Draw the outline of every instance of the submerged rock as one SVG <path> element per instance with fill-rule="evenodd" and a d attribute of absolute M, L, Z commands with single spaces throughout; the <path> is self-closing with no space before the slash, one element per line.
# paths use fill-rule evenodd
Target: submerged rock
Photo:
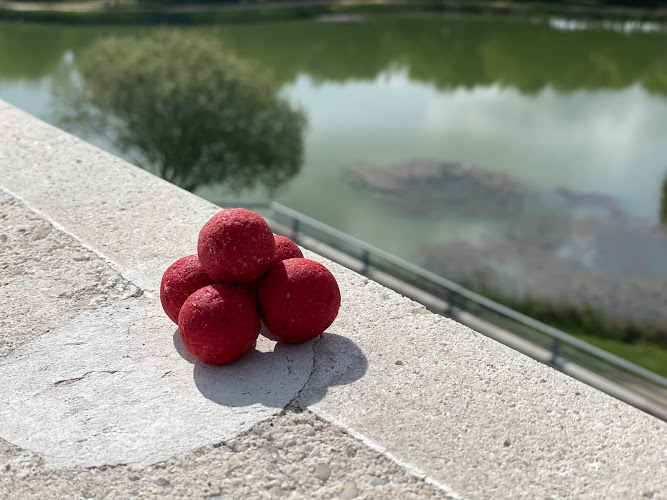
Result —
<path fill-rule="evenodd" d="M 503 173 L 488 171 L 468 163 L 447 162 L 430 159 L 418 159 L 388 167 L 359 165 L 352 168 L 350 174 L 352 181 L 372 191 L 375 196 L 388 204 L 401 213 L 415 214 L 433 217 L 452 211 L 468 216 L 491 217 L 507 215 L 520 211 L 528 196 L 536 192 L 533 188 Z"/>
<path fill-rule="evenodd" d="M 554 190 L 555 194 L 562 198 L 568 205 L 578 208 L 601 211 L 602 214 L 606 213 L 613 217 L 619 218 L 625 216 L 617 200 L 612 196 L 606 194 L 594 192 L 580 192 L 563 187 L 559 187 Z"/>
<path fill-rule="evenodd" d="M 560 310 L 580 311 L 582 316 L 591 312 L 611 323 L 622 324 L 651 325 L 659 330 L 650 337 L 652 341 L 667 345 L 667 269 L 664 257 L 667 253 L 667 231 L 662 228 L 638 221 L 590 215 L 579 217 L 558 216 L 551 214 L 523 218 L 506 234 L 506 238 L 477 245 L 462 241 L 429 245 L 422 248 L 425 268 L 480 292 L 510 303 L 534 303 Z"/>

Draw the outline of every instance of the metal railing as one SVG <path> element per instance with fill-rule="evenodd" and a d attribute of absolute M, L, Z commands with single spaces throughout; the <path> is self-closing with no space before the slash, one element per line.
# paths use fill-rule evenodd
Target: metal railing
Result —
<path fill-rule="evenodd" d="M 323 223 L 278 203 L 231 203 L 217 202 L 220 207 L 239 206 L 255 210 L 266 217 L 275 232 L 289 236 L 301 245 L 356 271 L 425 305 L 433 311 L 452 318 L 478 331 L 661 419 L 667 420 L 667 379 L 657 374 L 467 289 L 445 278 L 395 256 Z"/>

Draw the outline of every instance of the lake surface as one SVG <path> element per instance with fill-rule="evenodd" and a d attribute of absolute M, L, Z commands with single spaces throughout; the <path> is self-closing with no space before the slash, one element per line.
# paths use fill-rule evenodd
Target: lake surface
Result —
<path fill-rule="evenodd" d="M 481 265 L 494 268 L 493 275 L 484 275 L 479 281 L 512 279 L 569 259 L 567 273 L 605 275 L 615 283 L 637 276 L 643 279 L 667 278 L 664 232 L 658 227 L 662 182 L 667 172 L 667 31 L 658 25 L 586 24 L 561 20 L 526 21 L 501 18 L 409 15 L 374 17 L 354 24 L 310 21 L 203 28 L 218 35 L 237 54 L 273 71 L 283 95 L 304 109 L 308 118 L 304 161 L 300 174 L 273 194 L 273 199 L 395 254 L 473 285 Z M 0 98 L 59 126 L 54 93 L 62 66 L 71 61 L 96 37 L 122 33 L 151 33 L 149 28 L 68 27 L 0 23 Z M 415 177 L 424 176 L 423 170 L 405 171 L 405 163 L 418 159 L 470 163 L 475 180 L 466 183 L 472 206 L 462 210 L 443 201 L 436 211 L 401 200 L 423 197 L 419 185 L 443 186 L 443 197 L 452 196 L 446 169 L 415 184 Z M 513 183 L 528 193 L 506 211 L 474 210 L 485 203 L 489 182 Z M 351 172 L 360 165 L 388 167 L 404 164 L 394 181 L 395 194 L 388 197 L 377 185 L 361 182 Z M 212 200 L 269 200 L 266 189 L 233 194 L 221 183 L 197 187 L 195 193 Z M 510 292 L 518 297 L 546 285 L 543 280 L 518 285 Z M 122 155 L 106 138 L 89 135 L 84 138 Z M 577 285 L 571 283 L 549 292 L 563 295 Z M 458 264 L 463 255 L 470 255 L 465 273 Z M 617 249 L 610 258 L 605 245 Z M 503 258 L 489 260 L 488 251 Z M 446 254 L 449 264 L 437 260 Z M 637 267 L 636 259 L 648 262 Z"/>

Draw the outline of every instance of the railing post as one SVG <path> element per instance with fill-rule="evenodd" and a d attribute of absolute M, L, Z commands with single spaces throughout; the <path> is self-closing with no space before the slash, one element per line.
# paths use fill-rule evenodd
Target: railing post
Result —
<path fill-rule="evenodd" d="M 559 353 L 561 344 L 561 340 L 555 337 L 554 337 L 551 350 L 551 357 L 550 364 L 557 367 L 560 363 L 558 359 L 559 357 Z"/>
<path fill-rule="evenodd" d="M 292 240 L 296 242 L 298 242 L 299 238 L 300 225 L 300 221 L 298 219 L 294 218 L 292 220 Z"/>
<path fill-rule="evenodd" d="M 457 294 L 453 291 L 449 289 L 447 296 L 447 307 L 445 311 L 445 315 L 451 317 L 455 315 L 458 309 L 456 304 L 457 302 Z"/>
<path fill-rule="evenodd" d="M 362 270 L 362 274 L 366 274 L 368 271 L 370 267 L 370 253 L 368 249 L 364 249 L 362 253 L 362 257 L 361 258 L 363 266 Z"/>

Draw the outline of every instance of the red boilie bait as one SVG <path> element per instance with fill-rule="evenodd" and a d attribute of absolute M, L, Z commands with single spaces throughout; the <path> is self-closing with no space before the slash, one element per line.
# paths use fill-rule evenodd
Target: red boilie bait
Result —
<path fill-rule="evenodd" d="M 167 315 L 174 323 L 178 323 L 178 316 L 181 308 L 188 296 L 203 287 L 215 283 L 204 271 L 197 255 L 189 255 L 178 260 L 169 267 L 162 277 L 160 288 L 160 297 L 163 308 Z"/>
<path fill-rule="evenodd" d="M 182 306 L 179 316 L 178 325 L 183 343 L 188 351 L 200 360 L 210 364 L 219 365 L 231 363 L 243 357 L 253 346 L 259 334 L 260 328 L 260 321 L 255 305 L 242 288 L 226 284 L 218 284 L 204 287 L 190 295 Z"/>
<path fill-rule="evenodd" d="M 290 239 L 284 236 L 278 235 L 274 235 L 275 245 L 276 243 L 276 249 L 273 263 L 292 258 L 304 258 L 303 254 L 299 246 Z"/>
<path fill-rule="evenodd" d="M 261 327 L 260 316 L 269 331 L 284 342 L 303 342 L 319 336 L 336 318 L 342 297 L 335 279 L 326 267 L 312 260 L 304 258 L 300 248 L 289 238 L 273 234 L 267 223 L 260 215 L 245 209 L 236 208 L 223 210 L 211 218 L 200 231 L 197 246 L 198 254 L 180 258 L 165 271 L 161 282 L 160 297 L 163 308 L 171 320 L 177 323 L 184 346 L 193 356 L 206 363 L 220 365 L 231 363 L 241 358 L 254 346 Z"/>
<path fill-rule="evenodd" d="M 319 336 L 336 318 L 340 305 L 341 298 L 338 286 L 334 277 L 325 266 L 312 260 L 303 258 L 283 260 L 273 265 L 260 284 L 259 295 L 259 304 L 262 320 L 269 331 L 281 340 L 288 342 L 303 342 Z"/>
<path fill-rule="evenodd" d="M 234 208 L 224 210 L 215 215 L 204 225 L 199 234 L 197 249 L 198 255 L 203 268 L 209 276 L 217 282 L 242 283 L 249 283 L 261 277 L 266 271 L 272 262 L 275 254 L 275 242 L 273 233 L 264 219 L 256 213 L 242 208 Z"/>

